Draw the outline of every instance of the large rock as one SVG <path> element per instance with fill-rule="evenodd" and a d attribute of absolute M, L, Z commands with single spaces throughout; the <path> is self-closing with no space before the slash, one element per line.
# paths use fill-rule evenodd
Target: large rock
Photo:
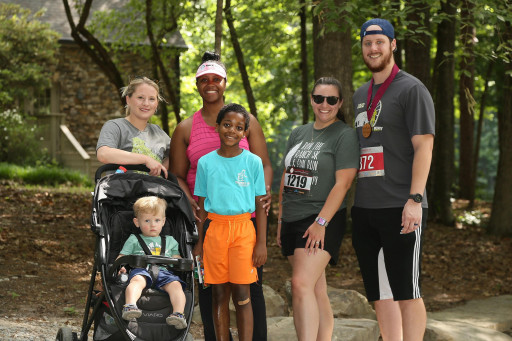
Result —
<path fill-rule="evenodd" d="M 375 341 L 379 340 L 380 332 L 379 327 L 377 321 L 373 320 L 365 319 L 342 319 L 336 318 L 335 322 L 332 340 L 355 341 Z"/>
<path fill-rule="evenodd" d="M 355 318 L 376 319 L 375 313 L 371 306 L 365 297 L 356 291 L 353 290 L 339 289 L 328 286 L 327 288 L 327 292 L 333 311 L 333 315 L 337 318 Z M 291 282 L 287 281 L 285 284 L 286 299 L 287 298 L 289 307 L 292 308 L 292 295 Z"/>
<path fill-rule="evenodd" d="M 511 341 L 512 337 L 495 330 L 476 326 L 463 322 L 440 321 L 429 319 L 427 325 L 427 327 L 423 341 L 461 341 L 459 340 L 468 341 Z"/>
<path fill-rule="evenodd" d="M 334 329 L 333 333 L 332 340 L 355 341 L 377 341 L 379 338 L 379 330 L 377 322 L 372 320 L 358 319 L 335 319 Z M 297 340 L 293 319 L 292 317 L 276 317 L 267 319 L 268 331 L 268 341 L 285 341 Z"/>
<path fill-rule="evenodd" d="M 470 324 L 478 327 L 492 329 L 503 332 L 512 329 L 512 295 L 504 295 L 485 299 L 469 301 L 464 305 L 437 312 L 428 313 L 428 318 L 434 320 L 450 322 L 458 322 Z"/>
<path fill-rule="evenodd" d="M 284 300 L 277 292 L 267 285 L 263 285 L 263 291 L 265 299 L 266 311 L 266 316 L 268 317 L 289 316 L 288 308 Z"/>
<path fill-rule="evenodd" d="M 365 297 L 356 291 L 352 290 L 339 289 L 330 287 L 328 287 L 328 294 L 331 304 L 334 316 L 337 318 L 355 318 L 376 319 L 375 312 Z"/>

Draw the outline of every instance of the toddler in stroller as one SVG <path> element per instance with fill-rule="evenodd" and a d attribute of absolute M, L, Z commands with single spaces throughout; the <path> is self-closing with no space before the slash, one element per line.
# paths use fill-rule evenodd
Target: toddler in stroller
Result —
<path fill-rule="evenodd" d="M 159 254 L 166 257 L 181 258 L 177 241 L 171 236 L 159 236 L 165 221 L 165 211 L 167 204 L 166 200 L 153 196 L 138 198 L 133 207 L 135 218 L 134 223 L 141 231 L 140 235 L 132 234 L 125 243 L 117 259 L 127 255 Z M 187 325 L 183 314 L 186 300 L 183 290 L 186 285 L 180 278 L 166 268 L 153 265 L 151 269 L 137 268 L 131 270 L 129 276 L 129 283 L 125 292 L 125 303 L 123 307 L 122 318 L 128 320 L 142 316 L 142 311 L 137 307 L 136 302 L 140 297 L 143 289 L 152 287 L 165 291 L 169 296 L 174 311 L 166 319 L 167 324 L 174 325 L 176 329 L 184 329 Z M 127 273 L 124 265 L 118 273 Z M 156 280 L 152 277 L 157 273 Z"/>
<path fill-rule="evenodd" d="M 91 228 L 96 235 L 96 245 L 94 253 L 94 261 L 81 331 L 78 335 L 66 327 L 59 329 L 57 340 L 87 340 L 89 332 L 94 323 L 93 339 L 106 341 L 121 340 L 149 341 L 154 340 L 187 340 L 194 306 L 194 285 L 192 248 L 197 240 L 197 232 L 193 215 L 189 202 L 179 186 L 176 178 L 170 173 L 168 179 L 133 172 L 112 174 L 101 177 L 104 172 L 117 169 L 118 165 L 103 165 L 96 173 L 96 180 L 91 219 Z M 161 233 L 155 235 L 157 243 L 166 248 L 165 255 L 178 255 L 182 258 L 165 257 L 154 245 L 149 245 L 148 252 L 134 254 L 130 251 L 121 251 L 130 236 L 144 232 L 139 214 L 134 218 L 133 206 L 138 199 L 145 197 L 157 197 L 162 199 L 165 204 L 165 220 L 161 227 Z M 123 267 L 135 278 L 137 271 L 148 268 L 153 287 L 165 286 L 166 282 L 158 283 L 158 273 L 163 266 L 175 276 L 170 283 L 179 284 L 179 290 L 171 290 L 172 294 L 181 292 L 186 299 L 170 297 L 164 292 L 151 287 L 142 289 L 138 301 L 139 291 L 135 291 L 135 298 L 130 298 L 130 291 L 126 292 L 128 282 Z M 137 310 L 127 309 L 139 313 L 124 315 L 128 319 L 123 319 L 123 308 L 124 304 L 136 304 Z M 139 166 L 124 166 L 129 170 L 145 170 Z M 160 238 L 165 234 L 165 244 Z M 140 228 L 135 225 L 136 221 Z"/>

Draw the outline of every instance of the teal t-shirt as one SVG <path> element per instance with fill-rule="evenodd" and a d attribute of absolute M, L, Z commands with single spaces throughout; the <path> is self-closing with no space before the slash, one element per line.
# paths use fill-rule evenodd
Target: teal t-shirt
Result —
<path fill-rule="evenodd" d="M 135 235 L 131 234 L 126 241 L 120 253 L 120 254 L 125 255 L 146 255 Z M 153 255 L 160 255 L 161 247 L 161 236 L 153 237 L 143 236 L 142 234 L 140 235 L 146 244 Z M 178 242 L 171 236 L 166 236 L 166 244 L 165 257 L 171 257 L 176 255 L 180 255 Z"/>
<path fill-rule="evenodd" d="M 196 196 L 205 197 L 204 207 L 205 211 L 223 215 L 236 215 L 244 213 L 251 213 L 255 211 L 255 200 L 256 196 L 265 195 L 266 193 L 262 161 L 258 156 L 244 149 L 241 154 L 231 158 L 226 158 L 219 155 L 216 150 L 207 154 L 200 158 L 198 163 L 194 193 Z"/>

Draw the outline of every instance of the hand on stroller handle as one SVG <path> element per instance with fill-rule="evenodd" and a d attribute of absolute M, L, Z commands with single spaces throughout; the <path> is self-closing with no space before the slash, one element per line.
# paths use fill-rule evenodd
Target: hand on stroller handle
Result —
<path fill-rule="evenodd" d="M 113 171 L 117 170 L 120 166 L 122 166 L 128 170 L 133 171 L 139 171 L 149 173 L 150 169 L 145 166 L 144 164 L 136 165 L 131 165 L 111 164 L 104 164 L 97 169 L 95 175 L 95 182 L 97 183 L 100 178 L 101 180 L 101 178 L 105 172 Z M 160 174 L 161 178 L 166 178 L 171 181 L 171 178 L 175 178 L 174 174 L 168 173 L 168 177 L 162 170 Z"/>

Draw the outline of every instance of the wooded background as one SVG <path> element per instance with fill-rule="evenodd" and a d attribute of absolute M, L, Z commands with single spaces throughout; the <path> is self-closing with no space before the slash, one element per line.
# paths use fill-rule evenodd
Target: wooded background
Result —
<path fill-rule="evenodd" d="M 62 0 L 67 9 L 74 5 L 82 15 L 78 23 L 69 18 L 74 39 L 94 60 L 118 89 L 125 85 L 123 72 L 116 63 L 113 53 L 121 48 L 148 55 L 154 71 L 151 77 L 159 80 L 168 103 L 160 112 L 159 122 L 171 135 L 177 122 L 191 115 L 201 107 L 201 99 L 195 89 L 194 76 L 204 50 L 217 50 L 228 69 L 228 87 L 226 93 L 226 103 L 237 102 L 247 107 L 258 118 L 267 138 L 271 158 L 278 175 L 283 150 L 292 127 L 312 120 L 308 94 L 316 78 L 333 75 L 343 84 L 344 112 L 348 123 L 352 125 L 354 118 L 352 100 L 353 91 L 371 78 L 362 60 L 358 31 L 366 20 L 375 17 L 386 18 L 394 24 L 397 43 L 395 59 L 399 67 L 420 79 L 428 88 L 434 100 L 436 111 L 436 133 L 433 162 L 428 185 L 431 218 L 448 225 L 455 223 L 450 201 L 454 198 L 467 199 L 471 210 L 476 199 L 493 201 L 492 213 L 488 228 L 489 232 L 500 235 L 512 235 L 512 210 L 507 207 L 512 198 L 512 181 L 509 175 L 512 168 L 512 0 L 433 0 L 371 1 L 322 0 L 318 1 L 292 0 L 267 1 L 211 0 L 184 1 L 168 0 L 127 0 L 123 10 L 90 13 L 91 0 Z M 175 74 L 165 66 L 175 51 L 166 48 L 166 36 L 176 30 L 180 31 L 190 48 L 180 57 L 180 75 Z M 148 45 L 131 44 L 134 36 L 146 38 Z"/>
<path fill-rule="evenodd" d="M 489 230 L 495 234 L 512 234 L 512 210 L 507 209 L 512 183 L 506 172 L 512 168 L 512 0 L 474 0 L 442 1 L 420 0 L 396 1 L 365 1 L 325 0 L 321 1 L 287 0 L 272 2 L 257 0 L 247 2 L 226 0 L 184 1 L 163 0 L 127 1 L 126 11 L 103 12 L 93 17 L 90 32 L 84 25 L 87 12 L 92 0 L 75 2 L 83 16 L 75 31 L 91 43 L 93 36 L 105 42 L 116 32 L 119 43 L 96 46 L 97 51 L 128 47 L 132 34 L 147 34 L 156 77 L 163 82 L 174 118 L 170 120 L 166 110 L 162 111 L 162 124 L 172 132 L 175 123 L 190 115 L 201 107 L 200 97 L 195 93 L 194 72 L 204 51 L 215 49 L 228 68 L 228 86 L 225 102 L 238 102 L 248 107 L 259 120 L 267 137 L 273 165 L 278 169 L 286 139 L 292 126 L 310 121 L 309 92 L 314 80 L 322 76 L 334 76 L 341 81 L 344 91 L 344 112 L 348 122 L 353 123 L 352 93 L 370 77 L 362 61 L 358 36 L 360 25 L 372 17 L 386 18 L 394 24 L 398 49 L 394 56 L 398 66 L 420 79 L 431 92 L 436 108 L 436 135 L 433 162 L 428 185 L 431 218 L 452 226 L 454 219 L 451 207 L 452 198 L 468 199 L 470 210 L 477 196 L 494 201 Z M 168 73 L 164 66 L 165 54 L 165 36 L 176 29 L 182 33 L 190 47 L 181 60 L 181 77 Z M 115 69 L 115 65 L 109 65 L 109 70 Z"/>

